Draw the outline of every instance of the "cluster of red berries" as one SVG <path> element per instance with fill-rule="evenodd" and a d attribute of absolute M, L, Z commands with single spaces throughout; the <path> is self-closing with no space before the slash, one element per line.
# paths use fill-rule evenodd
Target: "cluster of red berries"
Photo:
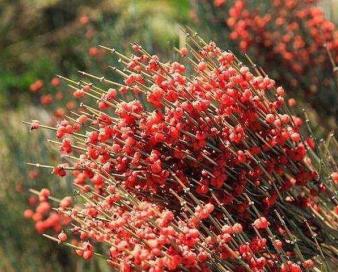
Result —
<path fill-rule="evenodd" d="M 325 61 L 326 57 L 319 53 L 326 53 L 323 46 L 328 46 L 333 52 L 337 53 L 338 49 L 338 34 L 333 23 L 325 18 L 323 11 L 319 8 L 313 5 L 315 1 L 311 0 L 304 1 L 292 0 L 277 0 L 271 1 L 271 8 L 268 13 L 264 14 L 257 9 L 252 7 L 248 1 L 242 0 L 235 1 L 229 11 L 229 16 L 226 21 L 227 24 L 231 30 L 230 38 L 238 41 L 241 49 L 246 51 L 252 46 L 256 47 L 260 45 L 263 47 L 271 49 L 273 54 L 277 54 L 287 61 L 295 72 L 302 73 L 310 63 L 321 64 Z M 338 61 L 338 55 L 335 54 L 336 57 Z"/>
<path fill-rule="evenodd" d="M 69 99 L 64 108 L 57 105 L 59 102 L 63 103 L 64 97 L 63 91 L 61 89 L 61 80 L 57 77 L 53 77 L 50 81 L 48 86 L 44 88 L 45 82 L 42 80 L 38 80 L 31 84 L 30 87 L 30 91 L 34 93 L 38 93 L 39 95 L 39 101 L 41 105 L 46 106 L 52 105 L 56 105 L 54 113 L 54 116 L 58 119 L 64 118 L 66 110 L 73 110 L 76 108 L 77 104 L 75 100 L 73 99 Z M 51 93 L 45 93 L 41 91 L 45 88 L 46 89 L 51 89 L 56 90 L 55 92 Z"/>
<path fill-rule="evenodd" d="M 83 104 L 81 110 L 62 121 L 54 128 L 60 152 L 65 162 L 53 167 L 53 173 L 62 177 L 72 172 L 74 186 L 83 200 L 76 207 L 61 207 L 58 213 L 71 217 L 74 225 L 70 231 L 82 241 L 76 247 L 76 253 L 86 259 L 93 257 L 95 244 L 102 243 L 110 246 L 105 255 L 112 267 L 120 271 L 148 271 L 152 272 L 171 271 L 305 271 L 318 263 L 316 237 L 311 235 L 315 227 L 310 221 L 304 224 L 304 220 L 325 214 L 326 210 L 321 208 L 321 196 L 328 200 L 328 207 L 334 205 L 327 196 L 332 192 L 324 186 L 308 155 L 315 149 L 314 140 L 301 134 L 302 120 L 285 110 L 285 91 L 267 76 L 254 73 L 229 52 L 223 52 L 212 42 L 206 43 L 197 36 L 188 34 L 189 46 L 178 51 L 191 65 L 185 65 L 177 62 L 162 63 L 157 56 L 151 56 L 138 45 L 133 46 L 134 54 L 130 57 L 117 53 L 125 67 L 124 71 L 114 68 L 123 78 L 122 84 L 82 72 L 102 84 L 67 82 L 74 88 L 74 96 L 96 98 L 97 108 Z M 328 243 L 333 238 L 329 229 L 338 224 L 334 217 L 324 232 L 316 228 L 316 234 Z M 305 215 L 290 225 L 286 219 L 296 211 Z M 330 245 L 321 247 L 324 255 L 334 257 Z M 303 229 L 306 239 L 298 241 L 298 229 Z M 302 251 L 305 247 L 316 251 L 311 255 L 310 250 Z M 58 239 L 61 243 L 65 238 L 63 234 Z M 188 68 L 192 70 L 192 75 L 188 76 Z"/>
<path fill-rule="evenodd" d="M 226 32 L 225 42 L 229 39 L 234 41 L 241 50 L 250 54 L 264 70 L 272 74 L 278 82 L 282 82 L 284 87 L 302 91 L 296 94 L 300 97 L 311 95 L 313 98 L 306 100 L 312 103 L 314 108 L 330 115 L 336 119 L 337 113 L 335 105 L 338 99 L 334 82 L 335 73 L 331 66 L 338 64 L 338 33 L 334 23 L 326 18 L 324 12 L 316 5 L 318 0 L 274 0 L 265 2 L 252 0 L 214 1 L 214 12 L 210 12 L 206 8 L 208 1 L 197 1 L 199 7 L 203 7 L 200 17 L 201 21 L 206 20 L 210 23 L 217 22 Z M 331 60 L 327 51 L 330 50 Z"/>
<path fill-rule="evenodd" d="M 64 226 L 70 223 L 71 218 L 53 210 L 53 208 L 48 198 L 52 195 L 48 189 L 42 189 L 38 194 L 38 196 L 31 196 L 28 201 L 31 208 L 24 211 L 24 217 L 28 219 L 32 219 L 35 223 L 35 228 L 37 232 L 41 234 L 51 230 L 57 233 L 61 232 Z M 69 208 L 72 204 L 72 200 L 70 197 L 66 197 L 61 200 L 59 206 L 61 209 L 65 209 Z"/>
<path fill-rule="evenodd" d="M 30 92 L 35 94 L 39 97 L 39 101 L 42 106 L 51 106 L 54 110 L 54 116 L 58 119 L 64 118 L 66 111 L 74 110 L 77 106 L 77 102 L 76 99 L 69 99 L 69 96 L 65 95 L 64 94 L 63 86 L 61 86 L 61 81 L 59 77 L 54 77 L 48 81 L 50 82 L 40 79 L 39 79 L 32 83 L 29 88 Z M 85 36 L 89 41 L 96 35 L 96 31 L 94 26 L 90 24 L 90 20 L 88 16 L 84 15 L 79 18 L 79 27 L 82 33 L 83 31 Z M 101 48 L 97 47 L 88 47 L 88 56 L 94 58 L 100 58 L 104 55 L 105 51 Z M 81 94 L 79 90 L 78 95 L 74 94 L 74 98 L 80 98 Z M 64 101 L 65 97 L 67 100 L 66 106 Z M 79 32 L 79 36 L 83 34 Z M 59 104 L 62 103 L 62 106 Z"/>

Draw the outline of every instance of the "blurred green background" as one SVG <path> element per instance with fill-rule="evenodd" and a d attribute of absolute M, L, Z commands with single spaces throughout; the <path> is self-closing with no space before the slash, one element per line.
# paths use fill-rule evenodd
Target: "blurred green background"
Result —
<path fill-rule="evenodd" d="M 59 196 L 71 191 L 68 181 L 52 177 L 47 170 L 39 170 L 35 174 L 24 162 L 40 162 L 52 164 L 56 158 L 52 148 L 45 141 L 48 136 L 48 132 L 31 133 L 21 122 L 39 118 L 44 123 L 51 123 L 55 120 L 53 116 L 62 116 L 62 106 L 68 102 L 67 107 L 72 109 L 74 101 L 68 99 L 66 87 L 53 85 L 50 81 L 56 73 L 75 78 L 78 70 L 90 71 L 94 74 L 101 74 L 104 70 L 109 76 L 114 77 L 107 67 L 115 61 L 113 57 L 101 51 L 98 47 L 99 43 L 128 53 L 130 42 L 137 42 L 150 52 L 158 54 L 166 60 L 173 56 L 173 46 L 179 47 L 181 43 L 179 25 L 189 25 L 196 29 L 205 37 L 217 37 L 219 31 L 197 13 L 199 5 L 215 3 L 211 0 L 92 0 L 0 0 L 0 218 L 0 271 L 35 271 L 109 271 L 103 261 L 87 263 L 73 255 L 70 249 L 61 247 L 37 234 L 31 221 L 24 219 L 23 212 L 28 206 L 29 188 L 40 189 L 48 185 Z M 321 3 L 333 21 L 338 12 L 338 1 L 332 0 Z M 219 41 L 222 48 L 228 48 L 227 37 L 222 37 Z M 310 110 L 309 114 L 317 118 L 321 114 Z M 41 86 L 31 86 L 38 81 Z"/>

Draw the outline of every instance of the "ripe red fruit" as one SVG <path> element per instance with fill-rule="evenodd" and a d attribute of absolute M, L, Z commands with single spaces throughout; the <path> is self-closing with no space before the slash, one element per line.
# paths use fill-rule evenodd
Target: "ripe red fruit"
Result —
<path fill-rule="evenodd" d="M 40 122 L 37 120 L 33 120 L 31 124 L 31 129 L 30 127 L 31 130 L 38 129 L 40 126 Z"/>
<path fill-rule="evenodd" d="M 32 218 L 32 217 L 34 213 L 31 209 L 26 209 L 24 212 L 24 217 L 28 219 L 31 218 Z"/>
<path fill-rule="evenodd" d="M 105 99 L 109 101 L 111 101 L 115 99 L 117 95 L 117 93 L 116 89 L 114 89 L 110 88 L 104 96 Z"/>
<path fill-rule="evenodd" d="M 284 264 L 282 264 L 281 268 L 281 272 L 302 272 L 302 270 L 299 266 L 299 265 L 296 264 L 289 261 L 288 263 Z"/>
<path fill-rule="evenodd" d="M 224 5 L 226 1 L 227 0 L 214 0 L 214 3 L 215 7 L 220 7 Z"/>
<path fill-rule="evenodd" d="M 36 81 L 30 85 L 30 91 L 34 93 L 38 92 L 43 88 L 44 84 L 45 83 L 41 80 L 38 80 Z"/>
<path fill-rule="evenodd" d="M 86 260 L 88 260 L 92 258 L 94 254 L 93 246 L 88 242 L 85 242 L 83 245 L 84 250 L 83 251 L 82 257 Z"/>
<path fill-rule="evenodd" d="M 51 208 L 50 204 L 48 202 L 44 201 L 45 202 L 41 202 L 36 209 L 36 212 L 41 214 L 43 215 L 49 212 Z"/>
<path fill-rule="evenodd" d="M 47 201 L 49 196 L 51 195 L 50 190 L 46 188 L 43 188 L 39 193 L 39 199 L 40 203 L 42 201 Z"/>
<path fill-rule="evenodd" d="M 258 229 L 264 229 L 268 228 L 268 227 L 270 224 L 266 218 L 265 217 L 261 217 L 257 219 L 256 219 L 253 224 L 254 227 Z"/>
<path fill-rule="evenodd" d="M 89 22 L 89 17 L 85 15 L 84 15 L 80 17 L 80 20 L 79 20 L 82 25 L 87 25 Z"/>
<path fill-rule="evenodd" d="M 88 84 L 84 86 L 83 89 L 84 92 L 89 92 L 91 89 L 92 88 L 90 84 Z"/>
<path fill-rule="evenodd" d="M 272 114 L 268 114 L 267 113 L 266 118 L 267 123 L 272 124 L 275 120 L 275 116 Z"/>
<path fill-rule="evenodd" d="M 238 234 L 243 232 L 243 228 L 241 224 L 237 223 L 235 223 L 231 228 L 231 232 L 234 233 Z"/>
<path fill-rule="evenodd" d="M 86 121 L 87 123 L 88 117 L 85 115 L 83 114 L 79 116 L 76 121 L 81 124 L 84 124 Z"/>
<path fill-rule="evenodd" d="M 53 102 L 53 98 L 52 95 L 48 94 L 46 95 L 42 95 L 40 98 L 40 103 L 43 105 L 49 105 Z"/>
<path fill-rule="evenodd" d="M 58 176 L 62 177 L 66 176 L 66 172 L 63 165 L 59 165 L 55 167 L 54 166 L 53 173 L 56 174 Z"/>
<path fill-rule="evenodd" d="M 72 198 L 68 196 L 68 197 L 63 198 L 60 202 L 59 205 L 59 207 L 65 209 L 71 207 L 72 203 Z"/>
<path fill-rule="evenodd" d="M 313 268 L 315 264 L 313 260 L 309 259 L 310 260 L 305 260 L 303 263 L 303 267 L 307 269 L 311 269 Z"/>
<path fill-rule="evenodd" d="M 73 92 L 73 96 L 77 98 L 83 98 L 81 97 L 85 96 L 85 91 L 82 89 L 77 89 L 77 90 Z"/>
<path fill-rule="evenodd" d="M 294 98 L 290 98 L 288 101 L 288 105 L 291 107 L 293 107 L 297 105 L 297 103 L 295 99 Z"/>
<path fill-rule="evenodd" d="M 32 220 L 36 222 L 38 222 L 42 220 L 43 218 L 42 214 L 38 213 L 34 213 L 32 216 Z"/>
<path fill-rule="evenodd" d="M 331 175 L 331 177 L 334 183 L 338 184 L 338 172 L 333 172 Z"/>
<path fill-rule="evenodd" d="M 62 231 L 62 232 L 57 235 L 59 236 L 57 236 L 60 242 L 62 243 L 66 241 L 67 241 L 68 238 L 66 233 Z"/>
<path fill-rule="evenodd" d="M 181 48 L 179 52 L 181 56 L 182 57 L 186 57 L 189 53 L 188 49 L 186 47 L 182 47 L 184 48 Z"/>
<path fill-rule="evenodd" d="M 292 141 L 296 143 L 300 142 L 301 138 L 299 133 L 292 133 L 291 136 L 290 135 Z"/>
<path fill-rule="evenodd" d="M 161 172 L 162 171 L 161 162 L 162 161 L 158 160 L 154 162 L 151 166 L 151 171 L 156 174 Z"/>
<path fill-rule="evenodd" d="M 207 67 L 206 63 L 204 62 L 200 62 L 198 65 L 198 70 L 201 71 L 205 71 Z"/>
<path fill-rule="evenodd" d="M 95 47 L 91 47 L 88 51 L 89 56 L 92 57 L 97 57 L 99 54 L 99 49 Z"/>
<path fill-rule="evenodd" d="M 70 140 L 68 139 L 63 139 L 62 142 L 60 149 L 61 153 L 63 153 L 68 154 L 72 152 L 72 145 Z"/>
<path fill-rule="evenodd" d="M 276 249 L 281 250 L 283 248 L 283 244 L 280 240 L 276 240 L 273 242 L 273 246 L 274 245 Z"/>
<path fill-rule="evenodd" d="M 51 83 L 52 86 L 57 87 L 61 84 L 61 80 L 57 77 L 53 77 L 50 83 Z"/>
<path fill-rule="evenodd" d="M 213 212 L 215 207 L 214 206 L 212 203 L 209 203 L 205 205 L 204 208 L 207 213 L 210 214 Z"/>

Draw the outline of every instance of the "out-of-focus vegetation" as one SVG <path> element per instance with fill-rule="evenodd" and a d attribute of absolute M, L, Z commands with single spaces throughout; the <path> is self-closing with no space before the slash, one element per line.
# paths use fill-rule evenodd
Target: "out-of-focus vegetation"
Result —
<path fill-rule="evenodd" d="M 46 135 L 31 134 L 21 121 L 35 119 L 39 119 L 46 123 L 52 122 L 51 115 L 59 109 L 59 99 L 64 105 L 70 98 L 69 109 L 74 106 L 66 86 L 54 86 L 50 81 L 55 74 L 76 77 L 78 70 L 93 72 L 105 70 L 112 79 L 115 74 L 108 68 L 117 61 L 106 51 L 99 48 L 100 44 L 128 53 L 130 42 L 138 42 L 150 52 L 155 52 L 165 56 L 173 52 L 172 48 L 179 45 L 179 24 L 195 27 L 204 36 L 219 37 L 219 28 L 214 26 L 213 21 L 201 21 L 192 5 L 199 1 L 179 0 L 71 0 L 2 0 L 0 4 L 0 214 L 0 271 L 107 271 L 104 261 L 87 264 L 74 256 L 71 249 L 57 246 L 52 242 L 36 234 L 33 223 L 24 219 L 23 212 L 28 206 L 28 189 L 32 187 L 39 189 L 47 185 L 58 194 L 62 195 L 66 191 L 72 190 L 66 180 L 52 179 L 48 170 L 40 169 L 36 177 L 30 172 L 32 168 L 27 167 L 25 161 L 53 163 L 53 152 L 51 147 L 49 154 L 45 153 Z M 32 92 L 30 88 L 36 80 L 41 80 L 37 91 Z M 223 36 L 222 48 L 234 46 Z M 320 112 L 310 111 L 309 116 L 321 116 Z M 327 13 L 338 17 L 330 9 L 326 9 Z M 218 1 L 208 1 L 213 4 Z"/>
<path fill-rule="evenodd" d="M 32 161 L 41 160 L 51 161 L 51 156 L 44 151 L 45 143 L 43 134 L 37 135 L 30 134 L 27 138 L 27 130 L 21 125 L 21 121 L 29 116 L 37 116 L 45 121 L 49 119 L 47 113 L 30 106 L 28 106 L 23 109 L 12 111 L 7 114 L 0 117 L 0 154 L 1 158 L 0 169 L 0 204 L 1 228 L 0 239 L 1 243 L 0 252 L 0 271 L 74 271 L 83 264 L 70 256 L 68 251 L 61 247 L 55 248 L 53 243 L 46 241 L 43 237 L 36 235 L 33 224 L 29 224 L 23 216 L 23 211 L 29 207 L 26 191 L 31 187 L 42 188 L 48 184 L 53 187 L 53 190 L 61 193 L 68 190 L 66 184 L 57 179 L 49 179 L 49 173 L 41 171 L 31 171 L 25 166 L 24 162 L 30 160 Z"/>
<path fill-rule="evenodd" d="M 18 95 L 23 96 L 31 83 L 37 79 L 48 82 L 54 74 L 59 73 L 67 75 L 72 74 L 78 69 L 83 70 L 96 64 L 93 58 L 97 53 L 97 45 L 101 43 L 121 49 L 126 49 L 131 41 L 140 42 L 149 50 L 158 52 L 168 51 L 177 41 L 178 23 L 183 24 L 187 22 L 189 7 L 188 1 L 162 1 L 158 0 L 150 1 L 127 1 L 121 0 L 107 1 L 103 0 L 95 1 L 68 1 L 64 0 L 44 1 L 36 0 L 32 1 L 2 1 L 1 6 L 0 31 L 1 35 L 0 46 L 1 99 L 0 103 L 11 107 L 18 104 Z"/>

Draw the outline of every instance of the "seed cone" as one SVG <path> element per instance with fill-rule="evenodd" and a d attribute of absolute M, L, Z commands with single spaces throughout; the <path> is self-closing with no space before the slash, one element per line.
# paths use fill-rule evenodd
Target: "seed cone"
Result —
<path fill-rule="evenodd" d="M 112 68 L 124 79 L 120 83 L 111 81 L 104 77 L 80 72 L 86 78 L 79 82 L 64 78 L 74 90 L 74 96 L 80 98 L 87 96 L 97 101 L 95 106 L 82 104 L 78 112 L 59 123 L 56 128 L 56 141 L 50 141 L 59 146 L 64 161 L 53 168 L 53 173 L 62 177 L 71 173 L 77 193 L 74 207 L 60 205 L 58 212 L 72 218 L 69 230 L 79 241 L 70 245 L 85 259 L 93 257 L 96 244 L 102 244 L 100 255 L 105 257 L 113 268 L 119 271 L 307 271 L 316 268 L 326 272 L 337 263 L 337 221 L 334 178 L 330 177 L 337 164 L 322 161 L 322 154 L 314 139 L 302 132 L 303 122 L 299 117 L 294 116 L 285 104 L 285 89 L 276 86 L 274 81 L 253 66 L 252 71 L 230 52 L 223 52 L 212 42 L 206 43 L 197 35 L 187 31 L 187 47 L 177 50 L 185 65 L 176 61 L 164 63 L 156 56 L 151 56 L 138 45 L 133 44 L 134 55 L 127 57 L 112 49 L 103 47 L 117 55 L 124 68 Z M 68 235 L 61 234 L 64 243 Z"/>

